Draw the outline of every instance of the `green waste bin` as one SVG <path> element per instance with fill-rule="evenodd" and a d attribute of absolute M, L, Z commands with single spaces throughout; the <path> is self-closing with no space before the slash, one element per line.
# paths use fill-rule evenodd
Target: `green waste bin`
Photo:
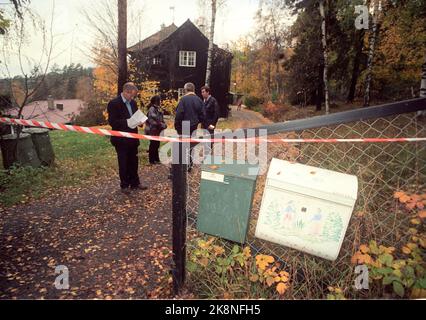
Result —
<path fill-rule="evenodd" d="M 21 133 L 19 137 L 15 134 L 11 134 L 5 135 L 0 137 L 0 143 L 3 160 L 3 164 L 5 169 L 9 169 L 14 163 L 21 166 L 30 166 L 35 168 L 40 167 L 41 163 L 38 157 L 30 134 L 26 133 Z"/>
<path fill-rule="evenodd" d="M 256 181 L 259 168 L 257 165 L 243 164 L 239 164 L 234 160 L 228 160 L 222 163 L 216 159 L 213 164 L 203 164 L 201 170 L 200 197 L 199 211 L 197 221 L 197 229 L 202 232 L 236 242 L 241 243 L 245 242 L 249 221 Z"/>
<path fill-rule="evenodd" d="M 42 165 L 47 166 L 51 166 L 54 162 L 54 153 L 49 134 L 50 130 L 42 128 L 27 128 L 22 130 L 24 131 L 22 132 L 30 134 L 35 148 L 39 159 Z"/>

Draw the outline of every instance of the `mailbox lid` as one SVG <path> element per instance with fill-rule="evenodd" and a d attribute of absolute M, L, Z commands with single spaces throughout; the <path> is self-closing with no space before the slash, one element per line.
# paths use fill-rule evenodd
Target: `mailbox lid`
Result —
<path fill-rule="evenodd" d="M 247 179 L 255 181 L 257 177 L 259 170 L 259 166 L 256 164 L 249 164 L 245 162 L 239 164 L 237 160 L 228 158 L 224 159 L 221 157 L 214 157 L 210 160 L 208 157 L 201 167 L 202 171 L 220 175 L 238 177 L 243 179 Z"/>
<path fill-rule="evenodd" d="M 358 188 L 358 181 L 356 176 L 310 166 L 286 161 L 273 158 L 270 165 L 267 178 L 268 180 L 267 185 L 285 189 L 296 192 L 308 194 L 323 199 L 328 199 L 332 201 L 345 203 L 347 205 L 351 205 L 356 201 Z"/>

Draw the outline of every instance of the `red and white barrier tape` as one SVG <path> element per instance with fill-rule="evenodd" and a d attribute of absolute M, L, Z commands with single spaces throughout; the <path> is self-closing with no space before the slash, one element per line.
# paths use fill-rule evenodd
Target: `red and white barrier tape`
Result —
<path fill-rule="evenodd" d="M 55 123 L 44 121 L 17 119 L 0 117 L 0 123 L 4 123 L 27 126 L 40 127 L 44 128 L 78 132 L 101 135 L 104 136 L 114 136 L 146 140 L 152 140 L 166 142 L 191 142 L 195 143 L 210 142 L 231 142 L 235 143 L 248 142 L 265 142 L 270 143 L 274 142 L 289 143 L 328 143 L 351 142 L 368 142 L 372 143 L 387 142 L 426 142 L 426 137 L 420 138 L 419 137 L 413 138 L 360 138 L 338 139 L 298 139 L 272 138 L 255 138 L 257 137 L 243 139 L 235 138 L 236 139 L 221 138 L 217 139 L 197 138 L 178 138 L 159 136 L 154 136 L 110 130 L 92 127 L 87 127 L 72 125 L 68 125 L 60 123 Z"/>

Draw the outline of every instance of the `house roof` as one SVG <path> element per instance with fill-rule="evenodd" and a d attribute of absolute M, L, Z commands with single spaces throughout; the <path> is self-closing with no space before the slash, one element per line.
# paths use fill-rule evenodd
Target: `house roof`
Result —
<path fill-rule="evenodd" d="M 138 51 L 154 46 L 158 44 L 167 38 L 179 28 L 173 23 L 171 25 L 163 28 L 161 30 L 145 39 L 132 46 L 128 48 L 128 52 L 134 52 Z"/>
<path fill-rule="evenodd" d="M 69 123 L 72 121 L 73 117 L 79 115 L 81 111 L 85 106 L 83 101 L 79 99 L 67 99 L 63 100 L 54 100 L 54 110 L 50 110 L 48 107 L 48 100 L 40 101 L 35 101 L 25 106 L 23 109 L 22 115 L 24 119 L 33 119 L 37 120 L 53 122 L 58 123 Z M 13 116 L 18 116 L 18 109 L 12 109 L 7 112 Z M 56 105 L 61 104 L 63 105 L 63 110 L 58 109 Z"/>
<path fill-rule="evenodd" d="M 177 27 L 174 23 L 167 27 L 164 27 L 163 29 L 147 38 L 132 46 L 128 48 L 128 53 L 134 53 L 157 45 L 168 38 L 178 30 L 188 25 L 198 30 L 201 35 L 208 41 L 208 39 L 189 18 L 179 27 Z M 214 48 L 225 54 L 233 56 L 232 54 L 226 50 L 220 48 L 214 43 Z"/>

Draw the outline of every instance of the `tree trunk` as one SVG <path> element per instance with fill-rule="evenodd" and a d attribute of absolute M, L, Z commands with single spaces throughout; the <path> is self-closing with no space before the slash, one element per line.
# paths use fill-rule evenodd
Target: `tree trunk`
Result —
<path fill-rule="evenodd" d="M 317 83 L 317 87 L 315 93 L 315 97 L 316 111 L 321 111 L 322 107 L 323 95 L 323 81 L 318 81 Z M 320 65 L 319 68 L 319 73 L 318 78 L 321 79 L 324 73 L 324 69 L 323 65 Z"/>
<path fill-rule="evenodd" d="M 117 85 L 118 95 L 121 93 L 123 86 L 127 81 L 127 0 L 118 0 L 118 81 Z"/>
<path fill-rule="evenodd" d="M 367 66 L 367 74 L 365 82 L 364 105 L 364 107 L 368 107 L 370 103 L 370 95 L 371 87 L 372 73 L 374 53 L 378 35 L 379 28 L 378 21 L 378 8 L 377 4 L 375 0 L 373 0 L 374 12 L 373 16 L 372 29 L 369 40 L 369 52 Z"/>
<path fill-rule="evenodd" d="M 422 75 L 421 84 L 420 93 L 420 97 L 426 97 L 426 61 L 422 66 Z"/>
<path fill-rule="evenodd" d="M 272 100 L 271 80 L 272 66 L 271 59 L 272 58 L 268 59 L 267 80 L 267 92 L 270 100 L 271 98 Z"/>
<path fill-rule="evenodd" d="M 281 93 L 280 81 L 280 77 L 279 72 L 280 72 L 279 67 L 279 63 L 277 59 L 276 64 L 276 74 L 275 78 L 276 86 L 277 98 L 280 99 Z"/>
<path fill-rule="evenodd" d="M 360 72 L 360 65 L 362 53 L 363 45 L 363 41 L 365 33 L 363 31 L 359 31 L 359 37 L 356 42 L 354 62 L 353 63 L 353 67 L 351 81 L 350 87 L 347 99 L 347 102 L 352 102 L 354 101 L 356 88 L 357 83 Z"/>
<path fill-rule="evenodd" d="M 215 27 L 216 13 L 217 6 L 216 0 L 211 0 L 211 4 L 212 14 L 210 30 L 209 41 L 208 53 L 207 62 L 206 74 L 205 85 L 210 86 L 211 75 L 212 63 L 213 46 L 214 36 Z"/>
<path fill-rule="evenodd" d="M 324 86 L 325 102 L 326 114 L 329 114 L 329 100 L 328 79 L 327 75 L 328 73 L 328 55 L 327 51 L 326 30 L 326 23 L 324 5 L 324 0 L 320 0 L 319 2 L 319 6 L 321 17 L 322 23 L 321 21 L 322 41 L 323 49 L 324 61 L 324 65 L 323 78 Z"/>
<path fill-rule="evenodd" d="M 426 97 L 426 61 L 422 66 L 422 75 L 421 84 L 420 93 L 420 97 Z M 418 112 L 418 115 L 425 116 L 426 116 L 426 111 L 423 110 Z"/>

